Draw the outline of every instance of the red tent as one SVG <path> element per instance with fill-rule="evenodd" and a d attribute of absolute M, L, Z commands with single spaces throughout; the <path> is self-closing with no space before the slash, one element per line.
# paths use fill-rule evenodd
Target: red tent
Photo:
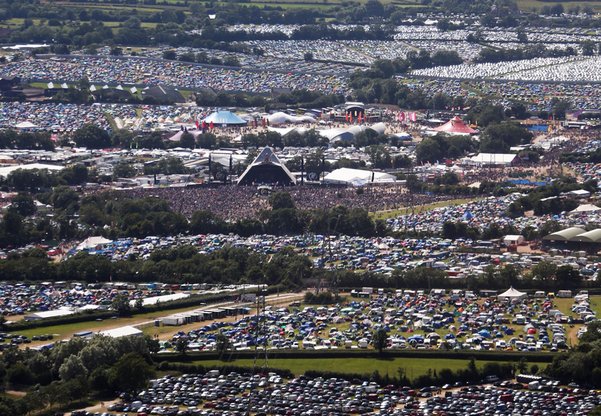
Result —
<path fill-rule="evenodd" d="M 456 116 L 446 123 L 434 129 L 435 131 L 447 133 L 452 134 L 474 134 L 478 132 L 471 128 L 464 123 L 462 119 Z"/>

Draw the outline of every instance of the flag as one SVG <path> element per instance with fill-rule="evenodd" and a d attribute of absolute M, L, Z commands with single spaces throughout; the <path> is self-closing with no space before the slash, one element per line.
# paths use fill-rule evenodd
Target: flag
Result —
<path fill-rule="evenodd" d="M 400 112 L 398 116 L 398 120 L 401 122 L 405 121 L 405 114 L 404 112 Z"/>
<path fill-rule="evenodd" d="M 212 131 L 214 128 L 214 124 L 212 120 L 209 125 L 209 127 Z"/>
<path fill-rule="evenodd" d="M 200 126 L 199 123 L 199 121 L 197 120 L 195 120 L 196 129 L 198 130 Z"/>
<path fill-rule="evenodd" d="M 417 120 L 417 116 L 415 112 L 411 112 L 413 113 L 410 113 L 410 119 L 412 122 L 416 122 Z"/>

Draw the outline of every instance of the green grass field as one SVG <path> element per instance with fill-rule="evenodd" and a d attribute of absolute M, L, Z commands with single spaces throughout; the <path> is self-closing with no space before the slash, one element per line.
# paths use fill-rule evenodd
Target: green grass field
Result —
<path fill-rule="evenodd" d="M 439 371 L 445 367 L 454 371 L 466 368 L 469 360 L 459 359 L 415 358 L 398 357 L 387 359 L 355 358 L 314 358 L 288 359 L 284 358 L 268 360 L 268 367 L 289 370 L 296 376 L 304 374 L 308 370 L 313 370 L 348 373 L 370 374 L 377 370 L 382 375 L 397 376 L 399 367 L 404 368 L 406 375 L 410 380 L 427 373 L 429 369 Z M 229 365 L 248 367 L 254 367 L 254 359 L 240 359 L 226 362 L 218 360 L 209 360 L 195 361 L 194 364 L 210 367 L 214 366 Z M 477 361 L 477 366 L 481 367 L 489 361 Z M 541 369 L 546 368 L 547 363 L 536 363 Z M 263 365 L 259 359 L 258 366 Z"/>
<path fill-rule="evenodd" d="M 96 331 L 128 325 L 137 324 L 148 321 L 152 321 L 159 318 L 167 315 L 190 310 L 196 309 L 200 306 L 189 306 L 176 309 L 172 309 L 167 311 L 154 311 L 135 315 L 131 317 L 111 319 L 107 319 L 99 321 L 91 321 L 49 326 L 17 331 L 13 331 L 20 335 L 24 335 L 30 337 L 35 335 L 50 334 L 54 335 L 59 338 L 63 338 L 77 332 L 89 330 Z"/>

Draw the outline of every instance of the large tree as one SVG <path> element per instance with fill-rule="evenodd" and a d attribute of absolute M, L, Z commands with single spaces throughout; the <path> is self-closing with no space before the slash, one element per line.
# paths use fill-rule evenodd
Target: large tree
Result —
<path fill-rule="evenodd" d="M 86 124 L 74 132 L 73 139 L 75 143 L 78 147 L 84 147 L 92 149 L 96 149 L 105 148 L 111 146 L 111 139 L 107 131 L 101 128 L 91 124 Z"/>

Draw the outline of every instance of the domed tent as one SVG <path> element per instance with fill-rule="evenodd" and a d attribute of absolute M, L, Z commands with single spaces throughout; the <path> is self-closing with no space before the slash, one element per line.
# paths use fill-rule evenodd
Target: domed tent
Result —
<path fill-rule="evenodd" d="M 243 119 L 235 114 L 229 111 L 218 111 L 213 113 L 206 117 L 203 121 L 208 124 L 212 123 L 216 126 L 243 126 L 247 125 L 247 121 Z"/>
<path fill-rule="evenodd" d="M 287 186 L 296 185 L 296 179 L 292 174 L 273 152 L 269 147 L 265 147 L 252 163 L 247 168 L 237 181 L 237 185 L 270 184 L 275 184 Z"/>

